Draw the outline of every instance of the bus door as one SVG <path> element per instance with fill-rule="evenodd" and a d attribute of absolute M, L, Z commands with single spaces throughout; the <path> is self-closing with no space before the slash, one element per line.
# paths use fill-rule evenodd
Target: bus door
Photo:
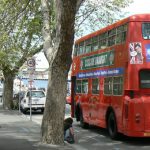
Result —
<path fill-rule="evenodd" d="M 76 88 L 76 76 L 72 76 L 71 79 L 71 116 L 74 117 L 75 117 L 75 102 Z"/>
<path fill-rule="evenodd" d="M 91 84 L 91 88 L 90 92 L 91 91 L 89 95 L 89 116 L 91 124 L 96 125 L 97 125 L 98 119 L 98 113 L 99 107 L 98 109 L 99 105 L 99 79 L 97 78 L 93 78 L 91 82 L 92 82 Z"/>
<path fill-rule="evenodd" d="M 88 102 L 89 94 L 88 96 L 89 91 L 88 93 L 89 89 L 89 84 L 88 79 L 77 79 L 76 82 L 76 86 L 75 90 L 76 89 L 74 93 L 74 102 L 75 100 L 74 104 L 75 106 L 73 107 L 78 106 L 79 106 L 81 110 L 80 114 L 82 111 L 83 118 L 85 122 L 88 122 L 89 116 L 89 107 Z M 76 114 L 77 116 L 79 115 L 77 114 Z"/>

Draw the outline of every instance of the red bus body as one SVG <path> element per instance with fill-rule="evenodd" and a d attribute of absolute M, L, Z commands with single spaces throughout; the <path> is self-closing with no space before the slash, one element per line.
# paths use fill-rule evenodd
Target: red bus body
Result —
<path fill-rule="evenodd" d="M 150 67 L 150 30 L 143 31 L 145 26 L 148 29 L 150 21 L 150 14 L 143 14 L 139 15 L 135 15 L 115 23 L 105 28 L 95 32 L 83 37 L 76 41 L 76 54 L 73 58 L 72 69 L 72 84 L 71 88 L 72 108 L 72 116 L 76 116 L 77 120 L 87 125 L 94 125 L 105 128 L 110 128 L 111 132 L 116 132 L 114 133 L 110 133 L 112 138 L 115 138 L 117 133 L 121 133 L 128 136 L 139 137 L 150 137 Z M 94 42 L 94 37 L 98 38 L 98 41 L 102 40 L 102 36 L 98 36 L 104 33 L 107 33 L 108 37 L 106 37 L 107 42 L 109 45 L 104 47 L 104 46 L 95 50 L 92 49 L 94 46 L 86 44 L 89 40 Z M 90 51 L 86 53 L 85 47 L 89 48 L 90 46 Z M 146 37 L 146 32 L 149 31 L 149 37 Z M 138 48 L 135 46 L 139 46 L 141 51 L 140 50 L 138 54 Z M 125 38 L 122 43 L 119 37 L 119 35 L 121 39 Z M 83 50 L 79 55 L 80 47 Z M 124 30 L 124 33 L 118 34 Z M 115 42 L 111 39 L 115 38 Z M 78 87 L 79 92 L 76 91 Z M 109 59 L 109 62 L 105 61 Z M 114 35 L 112 34 L 114 31 Z"/>

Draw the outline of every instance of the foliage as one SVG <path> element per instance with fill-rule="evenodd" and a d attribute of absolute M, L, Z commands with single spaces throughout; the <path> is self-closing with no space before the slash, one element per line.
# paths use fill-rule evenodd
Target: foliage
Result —
<path fill-rule="evenodd" d="M 6 1 L 1 1 L 0 14 L 0 21 L 1 19 L 0 27 L 0 31 L 1 35 L 0 40 L 0 60 L 1 62 L 0 69 L 3 70 L 7 68 L 11 70 L 17 71 L 23 64 L 26 61 L 27 57 L 33 56 L 36 53 L 42 49 L 41 47 L 42 43 L 41 32 L 39 32 L 41 29 L 41 17 L 39 8 L 40 6 L 40 1 L 35 1 L 38 3 L 32 3 L 32 1 L 28 0 L 16 0 L 18 1 L 14 0 L 9 1 L 5 0 Z"/>
<path fill-rule="evenodd" d="M 76 16 L 76 27 L 75 25 L 76 31 L 76 36 L 78 37 L 84 35 L 82 34 L 87 34 L 94 31 L 111 24 L 124 17 L 125 15 L 125 13 L 123 13 L 122 9 L 126 7 L 131 3 L 134 1 L 132 0 L 94 0 L 86 0 L 80 8 Z"/>
<path fill-rule="evenodd" d="M 41 30 L 41 19 L 40 6 L 40 2 L 39 0 L 35 0 L 34 3 L 30 0 L 2 0 L 4 1 L 0 1 L 0 32 L 1 36 L 0 39 L 0 70 L 2 70 L 5 80 L 4 84 L 5 84 L 4 88 L 3 103 L 4 108 L 6 108 L 11 109 L 12 107 L 13 89 L 13 80 L 15 76 L 18 72 L 20 67 L 24 64 L 28 57 L 32 57 L 37 52 L 41 51 L 42 47 L 42 38 L 40 30 Z"/>

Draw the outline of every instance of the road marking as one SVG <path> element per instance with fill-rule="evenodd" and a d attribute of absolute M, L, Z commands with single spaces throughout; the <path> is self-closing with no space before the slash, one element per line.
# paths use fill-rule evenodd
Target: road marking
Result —
<path fill-rule="evenodd" d="M 21 127 L 19 128 L 24 132 L 29 133 L 30 132 L 27 128 Z"/>
<path fill-rule="evenodd" d="M 72 143 L 72 147 L 78 150 L 90 150 L 79 145 L 73 144 Z"/>

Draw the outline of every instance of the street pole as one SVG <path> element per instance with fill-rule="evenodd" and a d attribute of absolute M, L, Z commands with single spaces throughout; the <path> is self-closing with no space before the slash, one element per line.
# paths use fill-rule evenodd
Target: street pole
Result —
<path fill-rule="evenodd" d="M 20 79 L 20 84 L 19 97 L 19 114 L 21 112 L 20 109 L 21 97 L 21 77 Z"/>
<path fill-rule="evenodd" d="M 32 82 L 31 81 L 30 88 L 30 94 L 29 98 L 30 104 L 30 121 L 32 121 L 32 90 L 31 92 L 32 88 L 31 90 L 32 86 L 31 87 Z"/>
<path fill-rule="evenodd" d="M 30 104 L 30 121 L 32 121 L 32 83 L 34 79 L 34 75 L 33 77 L 35 69 L 35 67 L 36 63 L 35 58 L 29 58 L 27 61 L 27 63 L 29 74 L 30 89 L 30 94 L 29 98 Z"/>

